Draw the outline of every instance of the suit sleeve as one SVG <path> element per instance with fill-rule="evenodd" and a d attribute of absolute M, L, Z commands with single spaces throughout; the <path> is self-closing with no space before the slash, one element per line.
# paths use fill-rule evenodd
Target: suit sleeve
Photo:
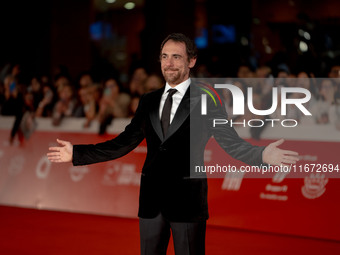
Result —
<path fill-rule="evenodd" d="M 212 106 L 208 108 L 211 109 L 208 120 L 208 124 L 213 135 L 215 139 L 221 147 L 226 152 L 234 158 L 243 162 L 249 165 L 262 166 L 266 165 L 262 159 L 262 153 L 265 147 L 254 146 L 240 137 L 239 136 L 233 127 L 228 124 L 217 125 L 213 128 L 213 119 L 227 119 L 227 113 L 224 107 L 225 106 L 219 107 Z"/>
<path fill-rule="evenodd" d="M 80 165 L 84 165 L 107 161 L 115 159 L 123 156 L 127 154 L 137 147 L 141 143 L 145 136 L 144 135 L 143 128 L 145 117 L 145 111 L 143 105 L 143 97 L 142 97 L 136 112 L 129 125 L 127 125 L 124 131 L 115 138 L 98 144 L 78 145 L 73 145 L 73 158 L 72 162 L 74 166 Z"/>

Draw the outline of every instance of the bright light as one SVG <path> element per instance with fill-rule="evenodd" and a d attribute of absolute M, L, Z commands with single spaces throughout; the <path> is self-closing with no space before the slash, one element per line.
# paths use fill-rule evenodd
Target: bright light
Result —
<path fill-rule="evenodd" d="M 135 3 L 131 2 L 127 2 L 124 6 L 124 8 L 128 9 L 129 10 L 133 9 L 135 7 Z"/>
<path fill-rule="evenodd" d="M 311 35 L 307 32 L 302 29 L 300 29 L 299 28 L 298 33 L 302 38 L 303 36 L 306 40 L 310 40 L 311 39 Z"/>
<path fill-rule="evenodd" d="M 304 34 L 303 35 L 306 40 L 310 40 L 311 38 L 310 34 L 308 32 L 304 32 Z"/>
<path fill-rule="evenodd" d="M 305 31 L 303 29 L 299 29 L 298 32 L 299 35 L 302 36 L 304 35 Z"/>
<path fill-rule="evenodd" d="M 307 52 L 308 50 L 308 46 L 304 41 L 300 41 L 299 44 L 299 48 L 301 52 Z"/>
<path fill-rule="evenodd" d="M 271 54 L 272 52 L 272 50 L 270 46 L 269 45 L 265 45 L 265 51 L 267 54 Z"/>
<path fill-rule="evenodd" d="M 106 2 L 110 4 L 116 2 L 116 0 L 106 0 Z"/>

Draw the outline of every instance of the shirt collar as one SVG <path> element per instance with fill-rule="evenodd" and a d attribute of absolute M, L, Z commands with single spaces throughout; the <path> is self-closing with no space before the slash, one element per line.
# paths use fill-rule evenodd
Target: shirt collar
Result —
<path fill-rule="evenodd" d="M 166 82 L 164 93 L 167 93 L 168 90 L 174 88 L 179 92 L 176 93 L 181 93 L 179 94 L 184 95 L 186 92 L 191 82 L 191 79 L 190 78 L 186 80 L 179 84 L 174 87 L 172 87 L 167 83 Z"/>

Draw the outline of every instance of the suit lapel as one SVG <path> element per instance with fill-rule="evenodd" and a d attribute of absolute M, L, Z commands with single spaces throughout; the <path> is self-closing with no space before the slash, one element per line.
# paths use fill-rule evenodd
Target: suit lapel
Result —
<path fill-rule="evenodd" d="M 152 125 L 160 140 L 163 140 L 163 134 L 160 121 L 159 112 L 159 108 L 161 97 L 164 91 L 164 87 L 163 89 L 157 90 L 155 96 L 153 104 L 152 102 L 152 107 L 149 114 L 150 114 L 150 118 Z"/>
<path fill-rule="evenodd" d="M 151 123 L 154 129 L 160 140 L 164 142 L 166 140 L 178 130 L 183 123 L 189 116 L 192 110 L 200 100 L 200 95 L 197 90 L 194 84 L 191 84 L 183 97 L 172 122 L 168 130 L 167 134 L 164 139 L 159 115 L 159 106 L 162 95 L 164 91 L 164 88 L 159 90 L 155 92 L 155 96 L 149 113 L 150 117 Z"/>
<path fill-rule="evenodd" d="M 194 107 L 199 101 L 200 97 L 198 94 L 197 96 L 193 87 L 195 85 L 191 84 L 183 97 L 174 117 L 174 118 L 169 127 L 166 137 L 165 137 L 163 142 L 166 140 L 178 130 L 185 120 L 189 117 L 190 113 Z M 191 93 L 189 92 L 192 91 Z"/>

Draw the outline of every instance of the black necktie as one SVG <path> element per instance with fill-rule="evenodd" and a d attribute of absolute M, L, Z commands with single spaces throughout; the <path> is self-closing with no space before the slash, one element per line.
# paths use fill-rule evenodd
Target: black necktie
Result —
<path fill-rule="evenodd" d="M 165 101 L 161 117 L 161 122 L 164 138 L 166 135 L 167 131 L 170 124 L 170 116 L 172 105 L 173 100 L 172 96 L 178 91 L 175 89 L 169 89 L 168 91 L 168 95 Z"/>

